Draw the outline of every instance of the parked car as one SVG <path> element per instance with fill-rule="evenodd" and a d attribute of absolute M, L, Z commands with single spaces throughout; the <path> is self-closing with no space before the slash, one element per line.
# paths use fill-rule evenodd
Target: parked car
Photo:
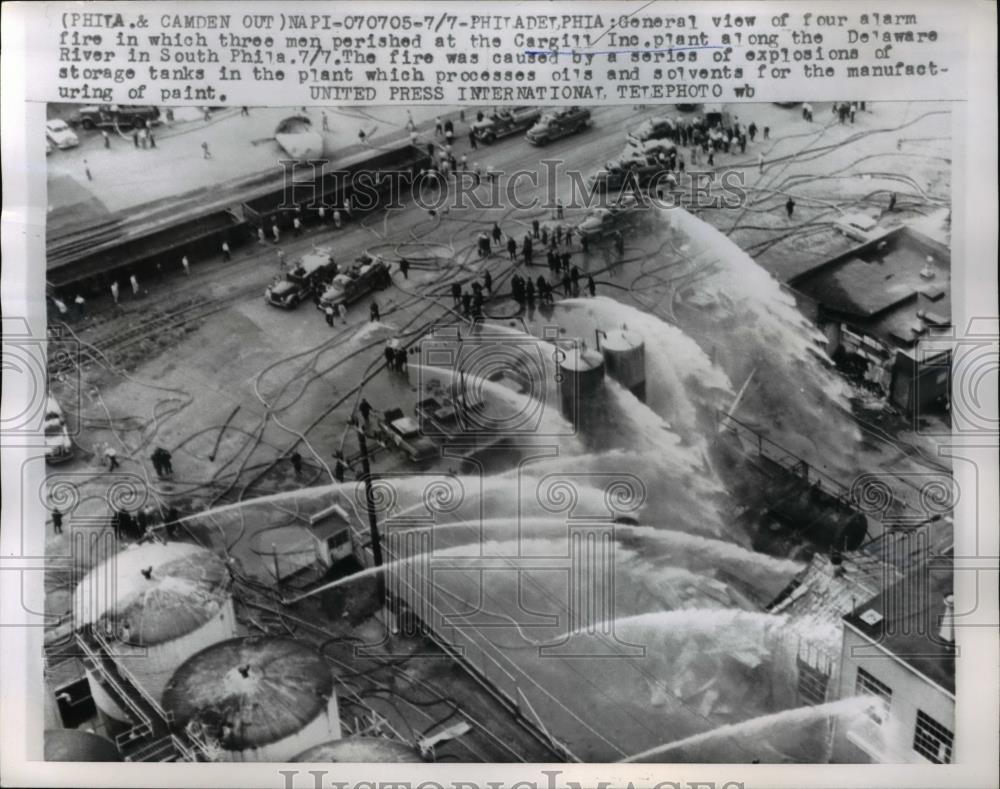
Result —
<path fill-rule="evenodd" d="M 79 139 L 70 127 L 62 119 L 53 119 L 46 122 L 46 138 L 51 144 L 60 149 L 68 149 L 79 145 Z"/>
<path fill-rule="evenodd" d="M 640 142 L 665 139 L 676 140 L 677 136 L 677 126 L 674 120 L 665 116 L 648 118 L 628 133 L 628 138 Z"/>
<path fill-rule="evenodd" d="M 95 105 L 82 107 L 71 117 L 70 122 L 88 130 L 99 128 L 120 128 L 124 129 L 143 128 L 159 122 L 160 114 L 158 108 L 152 106 L 126 105 Z"/>
<path fill-rule="evenodd" d="M 528 130 L 526 137 L 533 145 L 544 145 L 551 141 L 570 134 L 581 132 L 591 125 L 591 113 L 589 109 L 578 107 L 571 107 L 547 113 L 541 117 L 537 123 Z"/>
<path fill-rule="evenodd" d="M 331 252 L 328 248 L 318 248 L 302 256 L 285 276 L 268 287 L 265 292 L 265 300 L 272 305 L 287 309 L 292 309 L 305 300 L 313 297 L 323 286 L 323 282 L 336 275 L 338 269 Z"/>
<path fill-rule="evenodd" d="M 342 303 L 346 305 L 359 299 L 376 289 L 383 289 L 392 283 L 388 266 L 381 260 L 363 254 L 351 268 L 336 275 L 330 286 L 321 296 L 319 306 L 322 310 L 331 305 L 335 307 Z"/>
<path fill-rule="evenodd" d="M 440 450 L 434 442 L 421 433 L 421 424 L 413 417 L 405 416 L 403 411 L 397 407 L 385 411 L 380 417 L 387 436 L 394 444 L 404 452 L 412 462 L 418 463 L 440 457 Z"/>
<path fill-rule="evenodd" d="M 631 195 L 626 195 L 619 201 L 605 208 L 594 208 L 587 215 L 577 226 L 577 231 L 581 237 L 585 237 L 589 240 L 595 240 L 618 230 L 632 227 L 640 223 L 644 215 L 635 197 Z"/>
<path fill-rule="evenodd" d="M 43 427 L 46 451 L 45 459 L 48 464 L 55 464 L 63 462 L 73 457 L 73 444 L 66 425 L 62 410 L 55 398 L 49 395 L 46 400 L 46 409 Z"/>
<path fill-rule="evenodd" d="M 501 109 L 489 117 L 472 125 L 472 131 L 480 142 L 490 144 L 496 140 L 528 129 L 537 123 L 542 116 L 542 109 L 537 107 L 515 107 Z"/>

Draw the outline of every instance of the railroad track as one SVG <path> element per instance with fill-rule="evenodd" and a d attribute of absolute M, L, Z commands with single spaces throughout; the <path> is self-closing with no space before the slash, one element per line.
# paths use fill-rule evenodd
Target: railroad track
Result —
<path fill-rule="evenodd" d="M 90 356 L 93 350 L 115 363 L 124 355 L 147 341 L 155 342 L 164 335 L 171 336 L 179 329 L 197 323 L 229 307 L 232 303 L 260 290 L 258 282 L 237 289 L 221 298 L 196 297 L 181 305 L 170 309 L 133 313 L 136 325 L 123 329 L 114 329 L 120 320 L 112 318 L 101 323 L 109 329 L 93 338 L 80 337 L 85 344 L 80 350 Z M 48 360 L 49 375 L 57 377 L 75 371 L 79 358 L 75 353 L 52 355 Z M 49 340 L 63 340 L 68 325 L 60 320 L 49 324 Z"/>

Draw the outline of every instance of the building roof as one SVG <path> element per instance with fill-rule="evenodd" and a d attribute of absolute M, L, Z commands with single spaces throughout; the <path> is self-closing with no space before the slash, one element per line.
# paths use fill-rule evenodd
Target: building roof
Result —
<path fill-rule="evenodd" d="M 943 614 L 946 609 L 945 598 L 953 592 L 953 559 L 951 553 L 926 560 L 913 568 L 898 581 L 844 617 L 845 622 L 862 635 L 953 695 L 955 688 L 955 646 L 943 640 L 939 634 Z"/>
<path fill-rule="evenodd" d="M 114 636 L 134 645 L 154 646 L 194 632 L 216 615 L 228 598 L 230 578 L 225 563 L 211 551 L 187 543 L 171 542 L 166 544 L 146 543 L 119 552 L 90 571 L 79 584 L 74 595 L 74 608 L 78 626 L 106 624 L 115 628 Z"/>
<path fill-rule="evenodd" d="M 818 303 L 822 312 L 874 337 L 887 346 L 906 349 L 912 348 L 920 337 L 933 335 L 951 324 L 950 252 L 947 247 L 904 225 L 842 253 L 791 279 L 790 286 Z"/>
<path fill-rule="evenodd" d="M 246 637 L 223 641 L 197 653 L 180 667 L 164 691 L 164 707 L 173 713 L 178 725 L 183 727 L 195 721 L 226 749 L 240 751 L 276 742 L 302 729 L 323 711 L 334 692 L 334 679 L 329 665 L 317 651 L 306 644 L 285 638 Z"/>

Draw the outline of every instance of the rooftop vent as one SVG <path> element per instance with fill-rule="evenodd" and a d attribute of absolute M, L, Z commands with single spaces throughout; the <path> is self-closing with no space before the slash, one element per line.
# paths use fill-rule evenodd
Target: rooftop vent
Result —
<path fill-rule="evenodd" d="M 873 609 L 868 609 L 859 616 L 860 620 L 872 626 L 877 624 L 883 620 L 883 616 L 878 612 Z"/>

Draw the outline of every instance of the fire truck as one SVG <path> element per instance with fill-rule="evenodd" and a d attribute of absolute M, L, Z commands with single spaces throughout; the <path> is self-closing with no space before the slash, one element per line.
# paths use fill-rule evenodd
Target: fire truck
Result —
<path fill-rule="evenodd" d="M 284 277 L 269 286 L 265 292 L 265 300 L 272 305 L 291 310 L 303 301 L 313 297 L 320 290 L 327 279 L 336 275 L 338 270 L 331 251 L 327 248 L 318 248 L 301 257 Z"/>
<path fill-rule="evenodd" d="M 380 259 L 364 254 L 348 269 L 337 274 L 328 288 L 320 297 L 319 308 L 324 310 L 328 307 L 335 307 L 340 304 L 350 304 L 376 289 L 383 289 L 392 283 L 388 265 Z"/>
<path fill-rule="evenodd" d="M 553 140 L 572 134 L 581 132 L 591 125 L 591 113 L 589 109 L 578 107 L 569 107 L 544 114 L 535 125 L 530 128 L 525 136 L 533 145 L 544 145 Z"/>
<path fill-rule="evenodd" d="M 542 109 L 535 107 L 515 107 L 500 109 L 491 116 L 472 125 L 472 131 L 478 141 L 489 144 L 497 140 L 529 129 L 537 123 L 542 116 Z"/>

